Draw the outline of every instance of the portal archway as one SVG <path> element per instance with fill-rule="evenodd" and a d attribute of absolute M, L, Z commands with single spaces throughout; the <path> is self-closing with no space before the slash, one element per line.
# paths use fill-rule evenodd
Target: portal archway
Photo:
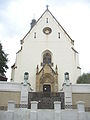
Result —
<path fill-rule="evenodd" d="M 45 63 L 45 67 L 44 65 L 40 71 L 37 71 L 36 78 L 36 91 L 39 92 L 57 92 L 58 90 L 58 76 L 57 71 L 54 71 L 50 65 L 46 64 Z"/>

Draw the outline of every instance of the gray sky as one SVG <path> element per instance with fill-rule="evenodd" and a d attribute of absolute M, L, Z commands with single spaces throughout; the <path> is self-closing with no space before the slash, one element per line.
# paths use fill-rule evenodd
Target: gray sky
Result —
<path fill-rule="evenodd" d="M 55 17 L 67 32 L 75 42 L 75 49 L 79 52 L 80 66 L 82 69 L 82 73 L 85 72 L 90 72 L 90 53 L 89 55 L 90 47 L 90 32 L 89 34 L 90 28 L 90 0 L 0 0 L 0 42 L 2 43 L 4 51 L 9 54 L 8 56 L 9 60 L 8 65 L 10 68 L 7 72 L 7 77 L 10 78 L 11 68 L 11 64 L 12 66 L 15 61 L 16 56 L 16 52 L 20 49 L 20 41 L 30 29 L 30 23 L 33 18 L 38 19 L 46 9 L 45 7 L 48 3 L 49 7 L 49 9 Z"/>

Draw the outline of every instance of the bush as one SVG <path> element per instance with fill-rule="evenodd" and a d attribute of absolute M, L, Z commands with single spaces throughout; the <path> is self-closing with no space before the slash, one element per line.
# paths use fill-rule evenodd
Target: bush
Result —
<path fill-rule="evenodd" d="M 90 73 L 84 73 L 84 74 L 80 76 L 77 80 L 77 84 L 90 84 Z"/>

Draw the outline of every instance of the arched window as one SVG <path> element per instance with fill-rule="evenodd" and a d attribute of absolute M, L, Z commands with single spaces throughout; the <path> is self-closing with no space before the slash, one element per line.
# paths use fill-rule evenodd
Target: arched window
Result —
<path fill-rule="evenodd" d="M 52 63 L 52 55 L 50 51 L 48 50 L 47 50 L 43 52 L 43 65 L 47 64 L 51 65 Z"/>
<path fill-rule="evenodd" d="M 51 55 L 49 53 L 45 53 L 43 56 L 43 63 L 47 64 L 46 63 L 48 64 L 51 63 Z"/>

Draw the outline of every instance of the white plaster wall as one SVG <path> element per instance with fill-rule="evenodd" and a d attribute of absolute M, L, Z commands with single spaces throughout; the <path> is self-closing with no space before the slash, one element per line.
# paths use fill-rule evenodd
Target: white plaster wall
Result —
<path fill-rule="evenodd" d="M 21 80 L 23 82 L 23 79 L 24 79 L 24 73 L 23 76 L 20 73 L 22 72 L 22 59 L 24 59 L 22 58 L 23 56 L 22 56 L 22 50 L 20 51 L 16 54 L 15 69 L 14 69 L 14 78 L 12 80 L 15 82 L 20 82 L 21 83 Z M 16 81 L 16 79 L 19 79 Z M 15 80 L 15 81 L 14 80 Z"/>
<path fill-rule="evenodd" d="M 75 56 L 76 53 L 72 50 L 73 44 L 72 46 L 71 41 L 69 38 L 59 25 L 53 18 L 49 12 L 45 12 L 43 16 L 41 18 L 37 23 L 26 37 L 25 36 L 24 42 L 22 46 L 22 50 L 18 53 L 17 54 L 16 64 L 17 68 L 15 70 L 14 81 L 21 82 L 23 81 L 24 73 L 25 72 L 29 72 L 29 81 L 34 91 L 35 91 L 36 81 L 36 68 L 37 64 L 41 67 L 40 65 L 42 61 L 42 52 L 46 50 L 46 49 L 50 50 L 53 54 L 52 59 L 52 61 L 54 64 L 53 68 L 55 68 L 55 67 L 57 63 L 58 69 L 58 86 L 60 91 L 62 84 L 64 81 L 64 73 L 67 72 L 70 74 L 70 82 L 75 83 L 75 82 L 77 78 L 79 74 L 80 76 L 80 71 L 77 70 L 78 63 L 78 59 Z M 49 35 L 45 35 L 43 32 L 43 28 L 47 26 L 50 27 L 52 29 L 52 33 Z M 58 32 L 60 32 L 61 36 L 60 40 L 58 37 Z M 49 22 L 50 23 L 46 23 L 46 18 L 48 18 Z M 34 36 L 34 32 L 36 32 L 36 38 L 32 37 Z"/>
<path fill-rule="evenodd" d="M 14 113 L 12 111 L 10 112 L 6 112 L 8 111 L 4 112 L 6 111 L 0 111 L 0 120 L 14 120 L 13 117 Z"/>
<path fill-rule="evenodd" d="M 72 93 L 90 93 L 90 85 L 88 84 L 75 84 L 77 85 L 72 85 Z"/>
<path fill-rule="evenodd" d="M 76 110 L 63 110 L 62 113 L 62 120 L 78 120 L 78 115 Z M 70 113 L 71 113 L 71 114 L 70 115 Z"/>
<path fill-rule="evenodd" d="M 10 82 L 4 82 L 0 81 L 0 91 L 21 91 L 21 84 L 20 83 Z"/>
<path fill-rule="evenodd" d="M 90 120 L 90 113 L 88 111 L 86 114 L 86 120 Z"/>
<path fill-rule="evenodd" d="M 13 111 L 0 111 L 0 120 L 31 120 L 30 117 L 31 110 L 27 109 L 16 109 Z M 62 110 L 60 113 L 61 119 L 59 120 L 81 120 L 83 119 L 79 119 L 79 115 L 77 111 L 78 110 Z M 54 110 L 37 110 L 37 120 L 55 120 L 55 118 L 54 113 L 55 115 Z M 83 120 L 90 120 L 90 112 L 85 112 L 85 118 L 87 118 Z M 33 115 L 34 117 L 34 114 Z"/>

